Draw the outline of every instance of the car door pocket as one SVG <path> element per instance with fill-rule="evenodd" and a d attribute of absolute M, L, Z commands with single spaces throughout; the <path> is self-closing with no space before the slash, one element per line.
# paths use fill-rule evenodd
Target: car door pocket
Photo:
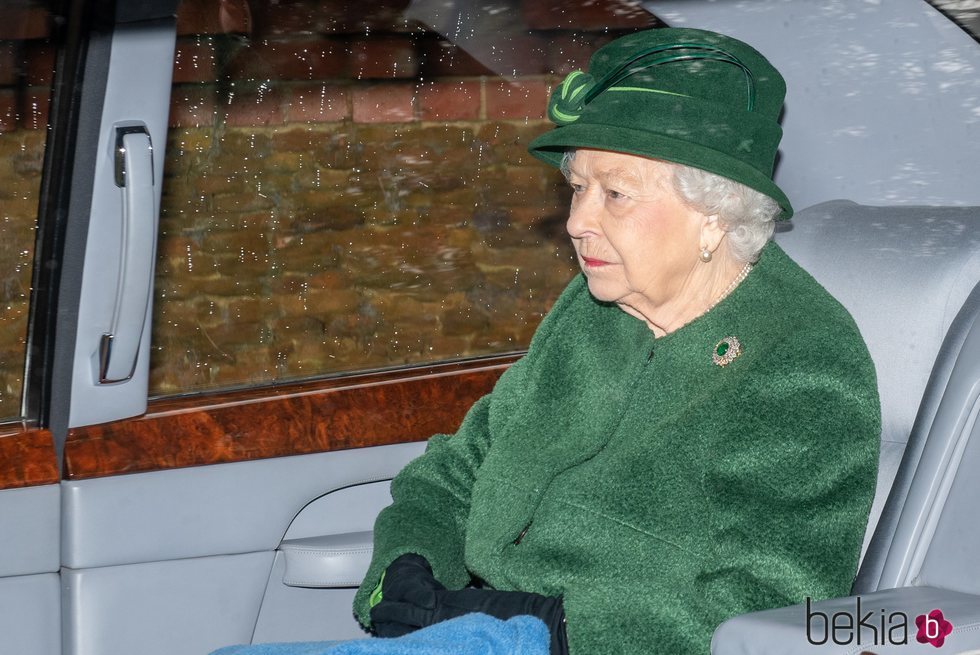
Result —
<path fill-rule="evenodd" d="M 283 554 L 285 561 L 283 583 L 288 586 L 297 587 L 332 588 L 357 587 L 368 570 L 373 550 L 373 531 L 364 531 L 286 540 L 282 542 L 279 549 Z"/>

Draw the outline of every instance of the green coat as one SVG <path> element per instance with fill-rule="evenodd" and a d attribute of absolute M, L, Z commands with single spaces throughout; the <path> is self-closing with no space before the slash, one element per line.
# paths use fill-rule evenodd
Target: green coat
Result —
<path fill-rule="evenodd" d="M 473 405 L 456 435 L 433 436 L 424 455 L 408 465 L 392 483 L 393 504 L 377 517 L 373 562 L 355 601 L 355 614 L 368 625 L 368 597 L 388 563 L 404 552 L 421 553 L 432 565 L 437 579 L 456 589 L 478 577 L 495 588 L 564 596 L 570 655 L 641 653 L 707 653 L 712 632 L 724 619 L 745 612 L 847 594 L 854 575 L 875 485 L 880 427 L 880 414 L 873 363 L 848 312 L 774 244 L 769 244 L 747 279 L 713 310 L 674 332 L 656 340 L 643 322 L 592 298 L 582 275 L 572 281 L 534 335 L 528 354 L 502 375 L 493 392 Z M 711 361 L 717 342 L 731 335 L 742 343 L 742 354 L 724 368 Z"/>

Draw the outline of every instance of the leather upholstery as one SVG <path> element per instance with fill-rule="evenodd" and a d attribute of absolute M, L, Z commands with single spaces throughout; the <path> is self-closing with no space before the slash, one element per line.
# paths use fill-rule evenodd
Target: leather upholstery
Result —
<path fill-rule="evenodd" d="M 883 413 L 882 450 L 877 495 L 868 526 L 869 543 L 851 597 L 814 604 L 829 616 L 841 610 L 861 616 L 874 605 L 890 613 L 905 612 L 911 617 L 939 608 L 955 627 L 947 642 L 953 653 L 980 647 L 980 558 L 975 547 L 980 539 L 980 522 L 975 521 L 980 488 L 980 317 L 980 208 L 868 207 L 836 200 L 799 213 L 792 231 L 778 237 L 786 250 L 842 301 L 856 319 L 877 366 Z M 807 607 L 799 605 L 732 618 L 717 629 L 712 644 L 713 655 L 781 653 L 856 653 L 866 649 L 880 655 L 893 652 L 907 654 L 935 652 L 935 645 L 915 643 L 915 625 L 908 645 L 857 643 L 812 645 L 807 638 Z M 857 614 L 855 604 L 859 597 L 866 608 Z"/>
<path fill-rule="evenodd" d="M 342 587 L 357 587 L 363 579 L 369 565 L 373 549 L 371 531 L 329 535 L 284 541 L 279 547 L 285 556 L 285 571 L 282 582 L 288 586 L 333 588 Z"/>
<path fill-rule="evenodd" d="M 830 201 L 802 211 L 776 239 L 788 254 L 809 272 L 850 311 L 867 343 L 877 369 L 882 409 L 882 444 L 877 491 L 865 544 L 866 549 L 899 467 L 919 412 L 918 433 L 928 428 L 937 406 L 934 390 L 929 391 L 921 412 L 919 406 L 944 339 L 958 313 L 980 278 L 980 209 L 965 207 L 870 207 L 847 201 Z M 883 532 L 893 531 L 898 516 L 887 511 Z M 872 549 L 872 560 L 884 555 Z"/>
<path fill-rule="evenodd" d="M 61 499 L 59 485 L 45 485 L 0 491 L 0 548 L 0 577 L 27 575 L 41 573 L 57 572 L 60 565 L 60 524 L 58 519 Z"/>
<path fill-rule="evenodd" d="M 961 653 L 966 649 L 980 647 L 980 603 L 976 596 L 932 587 L 918 587 L 888 590 L 860 596 L 861 606 L 857 607 L 857 596 L 811 603 L 809 621 L 806 607 L 800 605 L 749 614 L 723 624 L 714 634 L 711 651 L 713 655 L 743 654 L 762 655 L 855 655 L 866 650 L 877 654 L 922 655 L 938 653 L 934 645 L 916 643 L 916 617 L 939 607 L 954 629 L 938 652 Z M 835 612 L 858 617 L 853 623 L 853 630 L 838 630 L 836 636 L 840 644 L 834 644 L 834 633 L 827 630 Z M 902 616 L 891 616 L 900 611 L 908 622 L 907 644 L 886 643 L 886 635 L 898 641 L 902 631 L 896 629 L 903 621 Z M 859 623 L 870 611 L 870 615 L 862 628 Z M 847 622 L 841 617 L 837 625 L 845 627 Z M 861 643 L 856 643 L 860 631 Z M 826 620 L 817 613 L 826 614 Z"/>

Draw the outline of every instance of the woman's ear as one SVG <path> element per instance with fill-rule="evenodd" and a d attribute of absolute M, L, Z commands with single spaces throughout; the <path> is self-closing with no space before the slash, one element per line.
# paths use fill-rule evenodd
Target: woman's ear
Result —
<path fill-rule="evenodd" d="M 704 217 L 701 230 L 701 246 L 714 254 L 720 246 L 727 232 L 716 214 Z"/>

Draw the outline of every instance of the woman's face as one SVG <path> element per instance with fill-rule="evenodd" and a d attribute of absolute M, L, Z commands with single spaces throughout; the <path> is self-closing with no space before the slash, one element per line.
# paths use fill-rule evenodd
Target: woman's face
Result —
<path fill-rule="evenodd" d="M 701 230 L 706 217 L 686 205 L 676 194 L 671 183 L 672 166 L 664 162 L 631 155 L 598 150 L 578 149 L 570 162 L 568 179 L 573 191 L 572 203 L 567 225 L 581 267 L 587 278 L 590 291 L 599 300 L 618 303 L 637 309 L 662 307 L 679 298 L 691 285 L 700 262 Z"/>

